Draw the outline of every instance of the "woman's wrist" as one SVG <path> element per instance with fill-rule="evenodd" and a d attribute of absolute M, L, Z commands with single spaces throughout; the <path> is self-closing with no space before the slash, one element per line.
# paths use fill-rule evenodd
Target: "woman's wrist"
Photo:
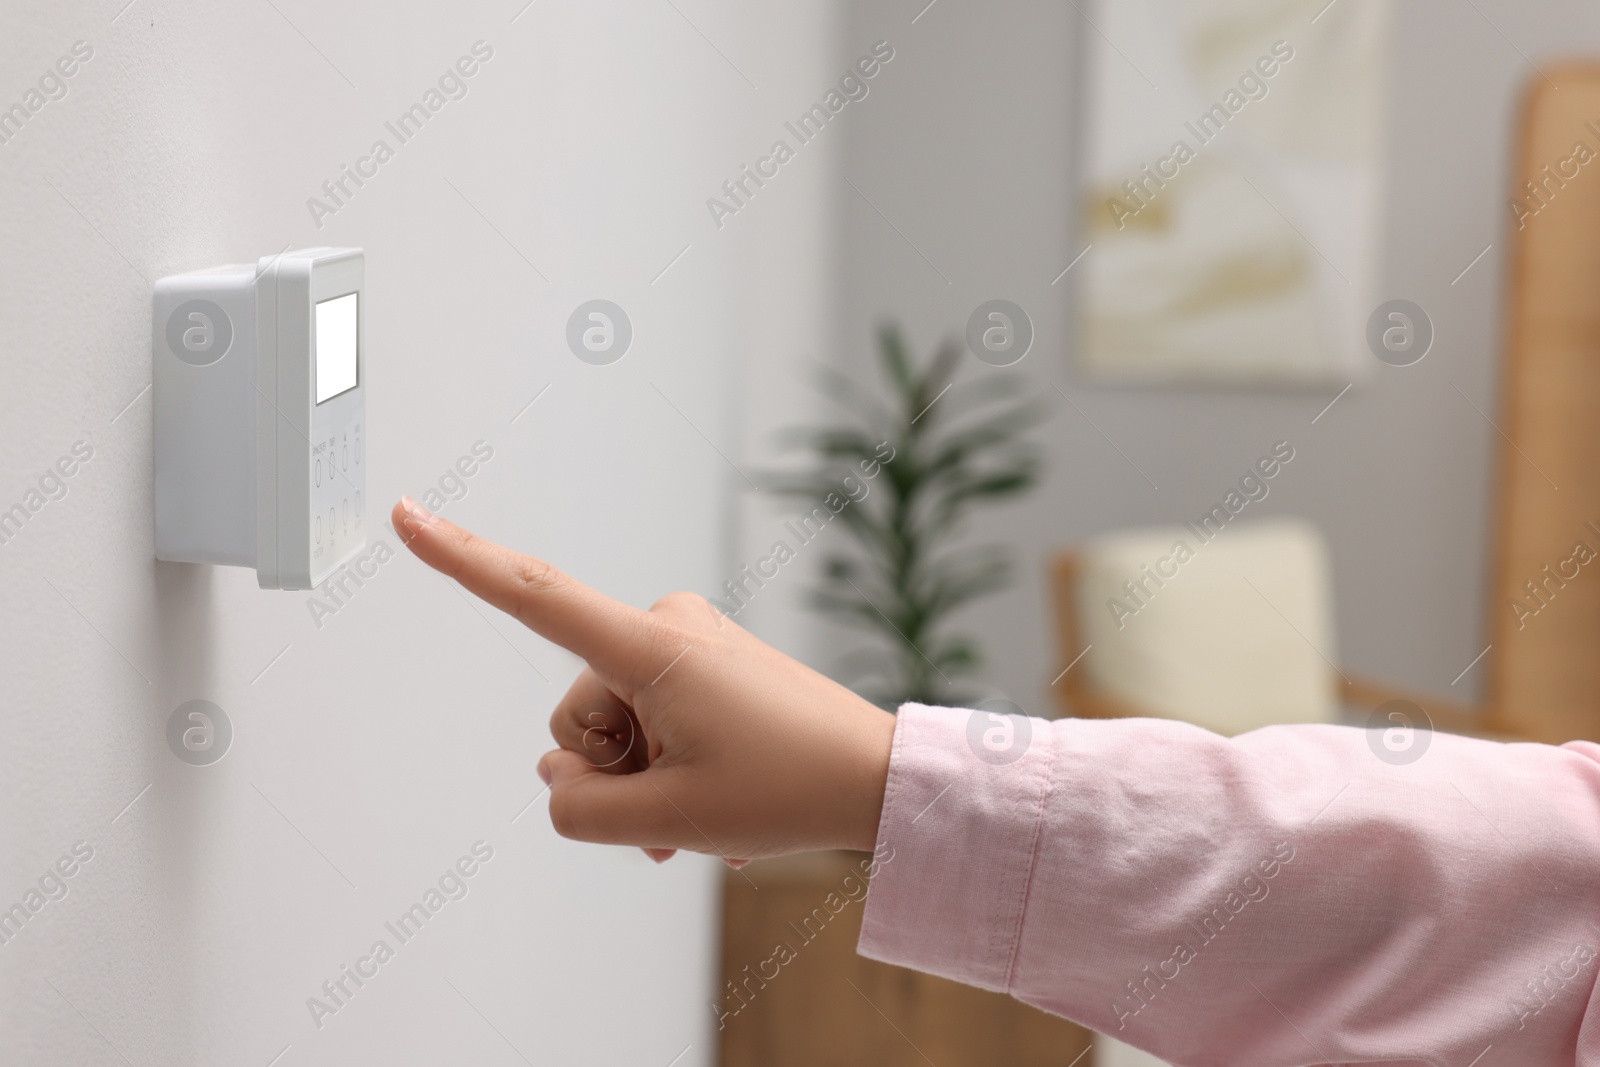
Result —
<path fill-rule="evenodd" d="M 884 802 L 896 723 L 896 716 L 875 708 L 871 714 L 863 716 L 863 727 L 857 753 L 857 772 L 859 779 L 856 802 L 851 805 L 847 847 L 860 851 L 872 851 L 875 846 Z"/>

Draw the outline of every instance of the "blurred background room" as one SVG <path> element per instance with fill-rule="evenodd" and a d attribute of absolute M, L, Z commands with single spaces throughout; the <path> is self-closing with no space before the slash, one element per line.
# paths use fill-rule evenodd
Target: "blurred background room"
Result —
<path fill-rule="evenodd" d="M 364 248 L 369 495 L 385 505 L 402 494 L 640 607 L 677 588 L 700 592 L 759 637 L 881 702 L 947 703 L 994 714 L 988 750 L 1005 759 L 1009 714 L 1182 717 L 1227 735 L 1275 722 L 1333 721 L 1369 728 L 1376 759 L 1413 759 L 1434 729 L 1552 742 L 1600 737 L 1600 582 L 1587 565 L 1600 548 L 1600 301 L 1600 9 L 1572 0 L 873 0 L 746 6 L 719 0 L 468 0 L 447 4 L 11 0 L 0 14 L 0 319 L 0 657 L 8 700 L 0 768 L 0 1062 L 23 1064 L 591 1063 L 635 1067 L 857 1064 L 1137 1065 L 1156 1061 L 1016 1001 L 858 958 L 860 856 L 804 855 L 733 870 L 697 854 L 666 864 L 557 837 L 535 771 L 553 705 L 582 664 L 416 563 L 372 508 L 367 564 L 339 590 L 265 592 L 245 570 L 155 561 L 152 523 L 151 286 L 164 276 L 320 244 Z M 344 977 L 428 893 L 445 902 L 361 983 Z M 175 742 L 191 701 L 207 701 L 207 752 Z"/>

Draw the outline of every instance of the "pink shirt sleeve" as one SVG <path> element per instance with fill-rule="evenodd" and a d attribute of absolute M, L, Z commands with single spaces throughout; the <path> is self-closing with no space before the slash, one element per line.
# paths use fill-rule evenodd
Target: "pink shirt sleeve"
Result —
<path fill-rule="evenodd" d="M 1600 745 L 1504 744 L 1434 733 L 1420 758 L 1403 765 L 1379 759 L 1362 729 L 1317 725 L 1275 726 L 1227 739 L 1190 725 L 1165 720 L 993 720 L 982 713 L 908 705 L 900 711 L 859 951 L 867 956 L 1007 993 L 1179 1064 L 1249 1067 L 1352 1063 L 1600 1066 L 1600 1001 L 1595 996 L 1600 924 Z"/>

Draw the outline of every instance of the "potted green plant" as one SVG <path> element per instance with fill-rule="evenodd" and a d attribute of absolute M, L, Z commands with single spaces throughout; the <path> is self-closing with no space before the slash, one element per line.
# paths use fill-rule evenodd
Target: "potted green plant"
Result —
<path fill-rule="evenodd" d="M 891 709 L 906 701 L 960 705 L 973 699 L 962 683 L 981 667 L 982 652 L 973 637 L 949 632 L 949 619 L 961 607 L 1004 586 L 1011 571 L 1010 551 L 999 545 L 961 545 L 962 523 L 974 509 L 1022 494 L 1037 482 L 1040 460 L 1025 433 L 1043 417 L 1043 406 L 1027 399 L 1021 379 L 996 373 L 971 383 L 955 384 L 965 352 L 948 339 L 924 362 L 911 359 L 899 328 L 886 324 L 877 333 L 881 388 L 871 388 L 832 368 L 819 369 L 819 385 L 849 416 L 843 423 L 787 430 L 785 443 L 809 453 L 802 472 L 772 476 L 771 490 L 812 504 L 837 490 L 843 478 L 874 462 L 882 464 L 872 491 L 837 513 L 850 539 L 829 553 L 811 603 L 824 614 L 876 636 L 877 642 L 846 657 L 844 673 L 864 695 Z"/>

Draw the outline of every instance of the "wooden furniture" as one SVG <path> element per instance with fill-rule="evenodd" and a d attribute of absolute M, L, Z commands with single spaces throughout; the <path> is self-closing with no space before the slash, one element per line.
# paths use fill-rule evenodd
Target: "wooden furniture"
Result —
<path fill-rule="evenodd" d="M 1424 707 L 1439 729 L 1553 743 L 1577 739 L 1600 740 L 1600 65 L 1570 63 L 1533 78 L 1523 101 L 1510 183 L 1515 205 L 1509 227 L 1508 311 L 1500 388 L 1496 517 L 1487 604 L 1486 699 L 1481 707 L 1466 706 L 1342 672 L 1341 695 L 1347 704 L 1366 709 L 1400 698 Z M 1071 664 L 1083 649 L 1076 612 L 1079 559 L 1069 550 L 1055 559 L 1051 570 L 1061 665 Z M 1096 693 L 1086 671 L 1072 670 L 1062 677 L 1056 689 L 1064 710 L 1080 717 L 1109 717 L 1143 713 Z"/>
<path fill-rule="evenodd" d="M 1005 996 L 862 958 L 855 951 L 862 918 L 862 902 L 850 902 L 824 925 L 797 929 L 831 892 L 845 899 L 844 880 L 866 854 L 827 853 L 758 862 L 724 877 L 722 969 L 725 980 L 745 984 L 750 974 L 776 976 L 742 985 L 748 999 L 742 1002 L 724 986 L 720 1011 L 745 1005 L 720 1030 L 720 1063 L 726 1067 L 924 1067 L 931 1062 L 939 1067 L 1062 1067 L 1088 1064 L 1089 1031 Z M 779 942 L 793 946 L 794 958 L 785 963 L 766 964 Z"/>
<path fill-rule="evenodd" d="M 1508 314 L 1501 386 L 1497 540 L 1489 596 L 1487 721 L 1492 729 L 1546 742 L 1600 738 L 1600 560 L 1579 567 L 1575 578 L 1559 574 L 1579 541 L 1600 553 L 1600 236 L 1600 157 L 1578 165 L 1573 152 L 1579 143 L 1600 154 L 1600 66 L 1574 63 L 1546 70 L 1550 81 L 1534 77 L 1522 105 L 1511 192 L 1531 214 L 1512 224 Z M 1529 617 L 1512 607 L 1519 600 L 1539 612 Z"/>

